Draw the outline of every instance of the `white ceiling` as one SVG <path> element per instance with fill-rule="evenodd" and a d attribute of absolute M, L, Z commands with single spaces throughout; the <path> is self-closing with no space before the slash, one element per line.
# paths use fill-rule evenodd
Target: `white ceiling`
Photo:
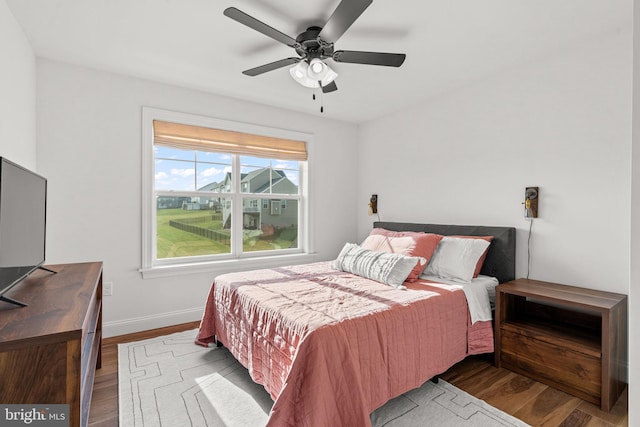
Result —
<path fill-rule="evenodd" d="M 319 115 L 319 101 L 312 101 L 313 91 L 294 82 L 285 68 L 254 77 L 244 76 L 241 71 L 295 55 L 292 49 L 224 16 L 223 9 L 233 6 L 294 38 L 311 25 L 322 26 L 337 6 L 340 0 L 239 0 L 233 1 L 207 0 L 6 0 L 38 56 L 309 113 Z M 336 49 L 407 53 L 407 58 L 402 67 L 396 68 L 329 62 L 338 73 L 338 91 L 324 95 L 325 117 L 357 123 L 364 122 L 418 103 L 431 96 L 451 90 L 504 68 L 522 65 L 571 46 L 608 33 L 631 27 L 632 0 L 375 0 L 336 44 Z"/>

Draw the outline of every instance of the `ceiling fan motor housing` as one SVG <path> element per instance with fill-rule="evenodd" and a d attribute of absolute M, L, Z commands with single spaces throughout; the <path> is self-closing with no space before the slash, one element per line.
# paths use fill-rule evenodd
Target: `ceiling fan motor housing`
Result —
<path fill-rule="evenodd" d="M 296 41 L 300 47 L 296 47 L 296 52 L 303 58 L 310 60 L 317 57 L 317 58 L 324 59 L 332 56 L 333 52 L 333 44 L 322 41 L 319 37 L 322 28 L 317 26 L 312 26 L 297 36 Z"/>

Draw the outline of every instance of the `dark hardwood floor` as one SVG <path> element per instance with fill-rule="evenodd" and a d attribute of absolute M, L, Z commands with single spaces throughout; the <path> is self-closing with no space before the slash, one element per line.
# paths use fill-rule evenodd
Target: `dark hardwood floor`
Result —
<path fill-rule="evenodd" d="M 507 370 L 494 367 L 492 355 L 471 356 L 441 375 L 442 379 L 533 426 L 558 427 L 617 427 L 628 426 L 627 394 L 626 390 L 609 413 L 602 412 L 594 405 L 530 379 Z M 103 341 L 102 368 L 96 371 L 89 421 L 89 427 L 118 427 L 117 344 L 140 340 L 196 328 L 200 322 L 194 322 L 186 324 L 105 339 Z"/>

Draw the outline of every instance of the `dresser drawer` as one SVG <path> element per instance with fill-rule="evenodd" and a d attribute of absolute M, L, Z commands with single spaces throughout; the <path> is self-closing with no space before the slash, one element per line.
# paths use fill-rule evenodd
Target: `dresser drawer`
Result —
<path fill-rule="evenodd" d="M 564 346 L 560 346 L 511 331 L 502 329 L 501 334 L 501 363 L 503 367 L 525 375 L 575 395 L 595 404 L 600 404 L 601 380 L 601 358 L 569 349 Z"/>

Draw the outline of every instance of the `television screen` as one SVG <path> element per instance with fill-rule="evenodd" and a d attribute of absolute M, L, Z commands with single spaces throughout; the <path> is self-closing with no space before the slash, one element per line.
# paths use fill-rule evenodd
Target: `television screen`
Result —
<path fill-rule="evenodd" d="M 46 179 L 4 158 L 0 158 L 0 296 L 45 262 L 45 243 L 46 199 L 47 183 Z"/>

